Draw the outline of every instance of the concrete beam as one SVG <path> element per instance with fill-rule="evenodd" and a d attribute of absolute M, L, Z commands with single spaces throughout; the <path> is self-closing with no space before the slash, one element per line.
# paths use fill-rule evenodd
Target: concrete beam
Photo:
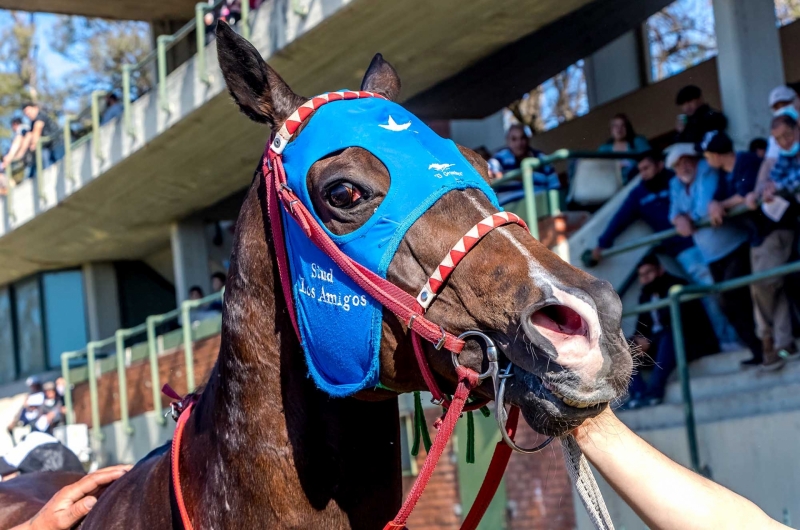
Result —
<path fill-rule="evenodd" d="M 115 0 L 111 1 L 83 0 L 0 0 L 0 9 L 64 14 L 122 20 L 145 20 L 191 18 L 194 14 L 194 6 L 198 0 Z"/>
<path fill-rule="evenodd" d="M 717 64 L 723 109 L 729 120 L 729 133 L 739 148 L 745 148 L 752 138 L 768 136 L 771 116 L 768 107 L 768 97 L 771 90 L 785 81 L 779 34 L 776 22 L 774 0 L 714 0 L 713 4 L 718 50 Z"/>
<path fill-rule="evenodd" d="M 116 274 L 113 264 L 108 262 L 102 263 L 92 262 L 94 263 L 85 263 L 82 267 L 86 306 L 86 313 L 89 332 L 89 339 L 93 341 L 100 340 L 113 336 L 116 330 L 121 327 L 119 299 Z"/>
<path fill-rule="evenodd" d="M 584 58 L 645 21 L 651 15 L 669 4 L 672 0 L 605 0 L 591 2 L 542 28 L 503 47 L 456 74 L 406 101 L 405 106 L 420 117 L 442 119 L 476 119 L 488 116 L 579 60 Z"/>
<path fill-rule="evenodd" d="M 209 256 L 204 223 L 198 219 L 189 219 L 177 223 L 173 223 L 171 227 L 171 239 L 176 295 L 176 300 L 178 304 L 187 299 L 189 289 L 195 285 L 203 289 L 204 295 L 210 294 L 210 279 Z"/>
<path fill-rule="evenodd" d="M 587 95 L 590 109 L 618 98 L 641 88 L 646 78 L 643 71 L 642 44 L 639 35 L 639 28 L 631 30 L 585 59 L 584 71 L 587 84 Z"/>

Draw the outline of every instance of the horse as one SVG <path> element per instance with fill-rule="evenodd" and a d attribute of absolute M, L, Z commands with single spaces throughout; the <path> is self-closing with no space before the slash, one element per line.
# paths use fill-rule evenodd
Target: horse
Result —
<path fill-rule="evenodd" d="M 295 330 L 280 275 L 276 241 L 270 219 L 264 164 L 259 164 L 238 217 L 224 301 L 220 354 L 207 382 L 173 443 L 174 464 L 168 454 L 141 462 L 106 491 L 80 527 L 85 530 L 183 528 L 176 492 L 194 528 L 282 528 L 381 529 L 403 502 L 397 394 L 426 389 L 409 331 L 414 319 L 403 321 L 387 310 L 379 314 L 379 383 L 347 397 L 332 397 L 317 385 Z M 505 396 L 535 431 L 559 437 L 594 416 L 625 392 L 633 362 L 621 328 L 621 301 L 610 285 L 566 264 L 517 224 L 508 224 L 485 236 L 453 271 L 424 317 L 450 331 L 483 330 L 499 347 L 499 364 L 506 369 Z M 314 211 L 330 234 L 349 235 L 366 224 L 390 192 L 394 172 L 365 148 L 351 146 L 332 152 L 311 164 L 304 181 Z M 386 272 L 386 279 L 414 297 L 444 256 L 472 226 L 498 211 L 491 199 L 478 189 L 450 190 L 424 211 L 403 236 Z M 296 94 L 250 43 L 221 22 L 217 29 L 217 57 L 230 94 L 242 113 L 277 132 L 307 99 Z M 360 89 L 390 101 L 397 100 L 402 85 L 396 70 L 378 53 L 367 68 Z M 425 344 L 422 351 L 438 385 L 451 395 L 458 382 L 450 354 Z M 460 365 L 480 373 L 487 362 L 480 344 L 468 340 L 457 359 Z M 487 164 L 472 150 L 456 146 L 465 164 L 488 183 Z M 474 396 L 490 401 L 496 396 L 489 381 L 483 381 L 474 390 Z M 326 332 L 346 350 L 350 337 L 345 330 L 329 328 Z M 390 118 L 383 128 L 401 132 L 406 125 Z M 180 492 L 173 491 L 172 466 L 181 479 Z M 310 125 L 306 120 L 292 137 L 296 143 Z"/>

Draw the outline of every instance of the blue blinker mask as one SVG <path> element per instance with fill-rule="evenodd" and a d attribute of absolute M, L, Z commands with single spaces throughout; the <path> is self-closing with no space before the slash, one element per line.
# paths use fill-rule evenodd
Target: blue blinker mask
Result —
<path fill-rule="evenodd" d="M 379 98 L 367 98 L 332 102 L 320 107 L 293 141 L 286 146 L 282 158 L 288 185 L 341 250 L 351 258 L 384 278 L 399 245 L 409 228 L 444 195 L 453 190 L 480 189 L 499 210 L 494 192 L 460 152 L 452 141 L 441 138 L 416 117 L 397 104 Z M 363 389 L 375 387 L 379 381 L 379 353 L 382 325 L 382 306 L 370 297 L 309 239 L 287 212 L 282 211 L 294 302 L 302 343 L 310 373 L 319 388 L 335 397 L 349 396 Z M 346 235 L 334 235 L 326 229 L 315 210 L 309 194 L 306 180 L 310 167 L 320 159 L 348 147 L 361 147 L 383 162 L 391 177 L 388 194 L 369 220 L 361 227 Z"/>

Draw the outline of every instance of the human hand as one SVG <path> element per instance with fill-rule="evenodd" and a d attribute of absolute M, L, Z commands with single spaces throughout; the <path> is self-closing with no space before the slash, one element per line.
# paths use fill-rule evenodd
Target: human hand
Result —
<path fill-rule="evenodd" d="M 726 213 L 725 209 L 719 201 L 714 200 L 709 203 L 708 210 L 708 215 L 712 226 L 717 227 L 721 226 L 723 223 L 723 219 Z"/>
<path fill-rule="evenodd" d="M 745 199 L 745 203 L 747 207 L 751 210 L 756 210 L 758 207 L 758 194 L 755 192 L 751 192 L 746 195 Z"/>
<path fill-rule="evenodd" d="M 672 221 L 679 235 L 686 237 L 691 236 L 694 232 L 694 227 L 693 223 L 689 217 L 685 215 L 679 215 Z"/>
<path fill-rule="evenodd" d="M 110 484 L 124 475 L 133 466 L 129 465 L 120 465 L 102 469 L 85 476 L 78 481 L 63 488 L 51 498 L 37 514 L 27 522 L 12 529 L 13 530 L 69 530 L 84 518 L 96 503 L 98 495 Z"/>
<path fill-rule="evenodd" d="M 776 194 L 776 187 L 774 181 L 770 180 L 765 183 L 762 192 L 762 197 L 764 201 L 768 203 L 772 201 Z"/>

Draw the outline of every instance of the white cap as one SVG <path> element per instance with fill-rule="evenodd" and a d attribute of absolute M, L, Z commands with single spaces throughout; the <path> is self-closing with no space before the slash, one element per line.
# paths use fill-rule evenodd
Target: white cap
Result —
<path fill-rule="evenodd" d="M 789 87 L 784 85 L 774 88 L 771 92 L 769 98 L 769 106 L 771 107 L 780 102 L 791 102 L 798 98 L 796 91 Z"/>
<path fill-rule="evenodd" d="M 681 157 L 688 156 L 698 158 L 701 156 L 696 149 L 695 144 L 689 143 L 676 143 L 669 147 L 667 150 L 666 164 L 668 168 L 672 169 Z"/>
<path fill-rule="evenodd" d="M 26 406 L 34 407 L 38 407 L 44 405 L 44 395 L 42 392 L 38 392 L 29 395 L 26 401 Z"/>

